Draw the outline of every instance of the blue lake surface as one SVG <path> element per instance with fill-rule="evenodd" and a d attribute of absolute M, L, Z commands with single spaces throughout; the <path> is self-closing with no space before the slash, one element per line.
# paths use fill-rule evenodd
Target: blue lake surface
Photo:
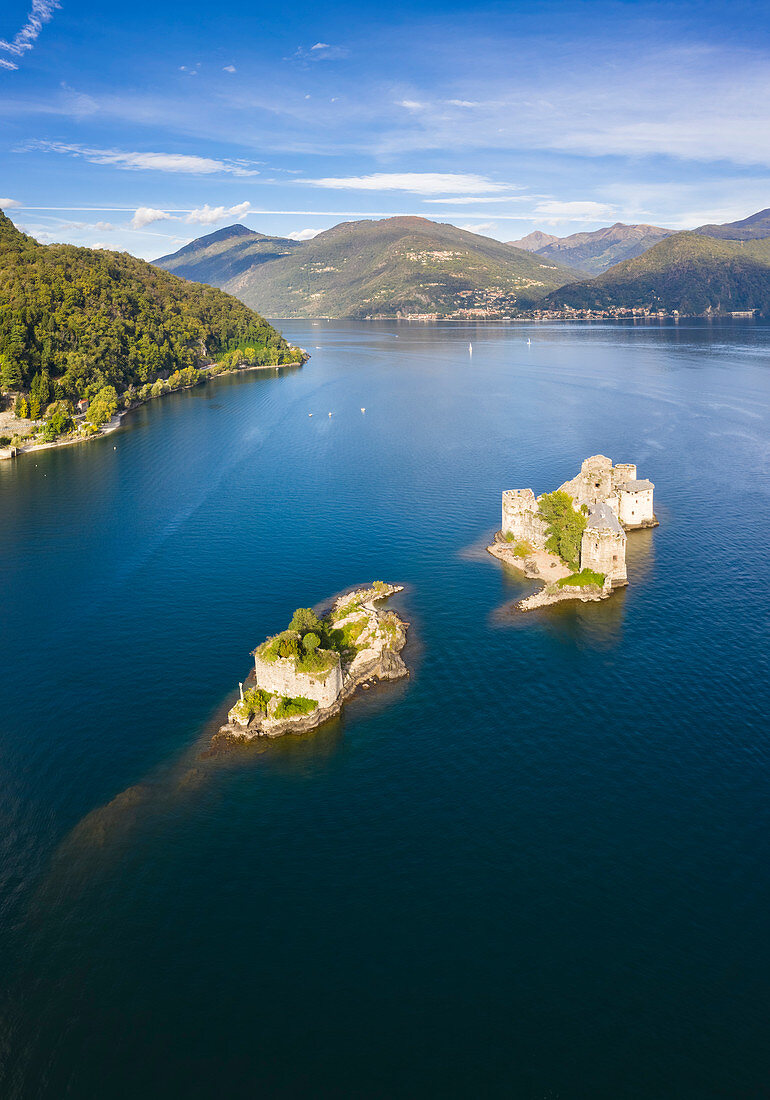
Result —
<path fill-rule="evenodd" d="M 770 328 L 757 325 L 551 326 L 290 322 L 283 331 L 313 354 L 304 370 L 235 377 L 148 404 L 105 439 L 0 463 L 0 1091 L 3 1097 L 764 1097 L 770 1096 L 770 687 Z M 214 757 L 202 755 L 261 639 L 285 625 L 293 610 L 375 577 L 409 586 L 396 603 L 410 622 L 411 681 L 366 693 L 324 730 Z M 525 617 L 510 610 L 533 586 L 486 555 L 505 487 L 555 488 L 595 452 L 633 463 L 655 483 L 659 529 L 629 536 L 629 587 L 601 605 L 567 605 Z"/>

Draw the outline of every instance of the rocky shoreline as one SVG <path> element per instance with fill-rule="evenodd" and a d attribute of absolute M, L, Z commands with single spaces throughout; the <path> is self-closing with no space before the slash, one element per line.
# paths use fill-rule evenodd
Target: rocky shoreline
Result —
<path fill-rule="evenodd" d="M 525 559 L 520 558 L 499 530 L 493 543 L 486 551 L 499 560 L 523 573 L 527 578 L 543 582 L 543 587 L 529 596 L 517 602 L 516 607 L 519 611 L 525 612 L 571 600 L 583 602 L 597 602 L 609 597 L 615 588 L 606 578 L 603 586 L 555 586 L 557 582 L 570 576 L 571 570 L 555 555 L 543 550 L 534 551 Z"/>
<path fill-rule="evenodd" d="M 341 688 L 333 702 L 325 706 L 318 705 L 310 713 L 277 718 L 268 712 L 250 715 L 244 708 L 242 688 L 241 699 L 230 710 L 227 721 L 212 738 L 212 749 L 219 749 L 263 738 L 275 738 L 290 733 L 304 733 L 314 729 L 338 715 L 347 701 L 360 689 L 377 683 L 397 680 L 409 676 L 409 671 L 400 654 L 406 644 L 408 624 L 393 611 L 378 606 L 385 600 L 403 590 L 403 586 L 379 583 L 371 587 L 351 590 L 336 598 L 328 613 L 337 629 L 357 620 L 357 645 L 343 654 L 340 662 Z M 348 615 L 344 612 L 350 607 L 355 608 Z"/>

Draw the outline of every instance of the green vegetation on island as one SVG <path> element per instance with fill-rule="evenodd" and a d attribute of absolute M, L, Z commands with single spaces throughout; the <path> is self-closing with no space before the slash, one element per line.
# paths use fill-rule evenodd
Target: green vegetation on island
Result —
<path fill-rule="evenodd" d="M 545 543 L 546 549 L 560 557 L 567 565 L 576 570 L 579 566 L 582 534 L 585 529 L 587 521 L 584 509 L 576 510 L 571 495 L 561 490 L 541 495 L 538 500 L 540 516 L 545 523 L 548 536 Z"/>
<path fill-rule="evenodd" d="M 584 568 L 578 572 L 566 577 L 560 579 L 555 583 L 557 588 L 572 587 L 597 587 L 602 588 L 605 581 L 605 575 L 587 568 Z"/>

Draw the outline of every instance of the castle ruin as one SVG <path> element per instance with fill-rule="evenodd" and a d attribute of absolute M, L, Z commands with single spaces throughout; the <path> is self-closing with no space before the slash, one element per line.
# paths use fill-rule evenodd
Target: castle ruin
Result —
<path fill-rule="evenodd" d="M 637 465 L 629 463 L 613 464 L 607 456 L 597 455 L 585 459 L 578 475 L 560 486 L 558 490 L 572 497 L 574 509 L 583 511 L 586 516 L 586 527 L 582 534 L 580 553 L 580 568 L 603 574 L 613 588 L 627 584 L 626 557 L 627 532 L 658 525 L 653 509 L 653 482 L 637 479 Z M 540 513 L 539 502 L 531 489 L 504 491 L 502 498 L 502 534 L 506 541 L 531 546 L 534 551 L 545 550 L 549 532 Z"/>

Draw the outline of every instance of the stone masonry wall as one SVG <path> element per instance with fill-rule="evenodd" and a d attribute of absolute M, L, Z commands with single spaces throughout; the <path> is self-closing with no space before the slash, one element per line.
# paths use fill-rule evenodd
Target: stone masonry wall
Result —
<path fill-rule="evenodd" d="M 302 696 L 317 701 L 320 707 L 328 707 L 334 703 L 342 690 L 342 675 L 339 660 L 323 679 L 310 674 L 296 671 L 292 659 L 280 658 L 273 662 L 266 661 L 255 654 L 255 668 L 257 687 L 277 695 L 292 697 Z"/>
<path fill-rule="evenodd" d="M 653 489 L 648 489 L 637 492 L 620 492 L 620 503 L 619 520 L 625 525 L 630 528 L 654 521 L 653 506 Z"/>
<path fill-rule="evenodd" d="M 581 568 L 586 568 L 603 574 L 615 583 L 623 583 L 627 581 L 626 560 L 626 534 L 602 530 L 588 527 L 584 531 L 582 537 L 580 562 Z"/>
<path fill-rule="evenodd" d="M 502 532 L 505 536 L 510 535 L 515 541 L 527 541 L 536 549 L 543 548 L 547 537 L 546 525 L 539 514 L 537 501 L 531 488 L 523 490 L 509 490 L 504 492 L 502 498 Z"/>

